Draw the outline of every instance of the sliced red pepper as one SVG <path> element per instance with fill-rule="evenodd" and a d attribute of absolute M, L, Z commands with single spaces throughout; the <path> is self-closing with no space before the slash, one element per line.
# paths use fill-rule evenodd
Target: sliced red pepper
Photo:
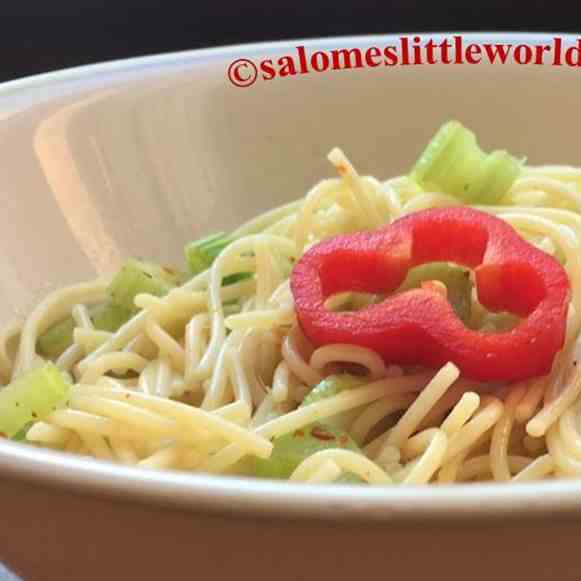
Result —
<path fill-rule="evenodd" d="M 346 343 L 370 348 L 380 354 L 387 363 L 438 367 L 450 361 L 456 364 L 465 377 L 480 381 L 519 380 L 546 374 L 550 371 L 554 357 L 564 344 L 570 288 L 568 275 L 556 260 L 528 243 L 505 221 L 465 206 L 416 212 L 376 231 L 337 236 L 310 248 L 295 266 L 290 280 L 299 322 L 306 336 L 317 346 L 335 343 Z M 474 269 L 479 300 L 490 311 L 507 311 L 524 318 L 514 329 L 498 333 L 485 333 L 468 329 L 456 315 L 445 296 L 429 286 L 388 296 L 384 301 L 355 312 L 331 312 L 325 306 L 326 299 L 333 294 L 349 291 L 390 294 L 400 286 L 410 268 L 426 262 L 447 261 Z"/>

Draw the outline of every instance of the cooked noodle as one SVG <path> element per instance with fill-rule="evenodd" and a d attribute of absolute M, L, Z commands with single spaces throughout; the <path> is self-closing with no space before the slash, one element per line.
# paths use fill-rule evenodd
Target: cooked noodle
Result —
<path fill-rule="evenodd" d="M 87 282 L 52 293 L 23 321 L 12 322 L 0 334 L 0 384 L 5 384 L 43 362 L 36 349 L 38 339 L 51 325 L 70 315 L 74 320 L 73 344 L 60 355 L 56 364 L 76 379 L 67 406 L 32 424 L 25 437 L 32 443 L 107 460 L 149 468 L 203 471 L 213 473 L 248 473 L 246 458 L 269 458 L 274 439 L 326 419 L 340 420 L 364 453 L 339 448 L 319 451 L 302 460 L 289 480 L 319 484 L 340 481 L 346 474 L 373 485 L 445 483 L 487 480 L 522 482 L 559 476 L 581 476 L 581 371 L 577 370 L 581 338 L 581 169 L 556 166 L 525 168 L 500 205 L 480 208 L 511 223 L 525 239 L 562 260 L 572 288 L 565 347 L 558 356 L 551 375 L 508 386 L 480 385 L 464 380 L 453 363 L 431 371 L 386 366 L 380 356 L 368 349 L 340 343 L 315 349 L 304 336 L 296 319 L 287 278 L 293 264 L 309 246 L 332 235 L 373 229 L 417 210 L 460 204 L 456 198 L 436 192 L 423 192 L 405 176 L 382 182 L 359 175 L 344 153 L 335 148 L 328 156 L 340 176 L 317 183 L 304 198 L 256 218 L 233 233 L 238 238 L 223 250 L 208 270 L 161 297 L 141 293 L 134 301 L 140 311 L 114 333 L 94 329 L 88 308 L 106 298 L 107 281 Z M 356 368 L 362 385 L 300 407 L 301 402 L 330 372 Z M 473 296 L 472 323 L 493 330 L 495 323 Z M 252 277 L 222 287 L 224 277 L 243 271 Z M 335 307 L 344 299 L 335 296 Z"/>

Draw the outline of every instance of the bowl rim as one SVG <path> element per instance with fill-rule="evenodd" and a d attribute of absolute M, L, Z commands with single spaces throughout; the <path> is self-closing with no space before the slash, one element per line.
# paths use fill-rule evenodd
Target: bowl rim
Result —
<path fill-rule="evenodd" d="M 111 462 L 73 456 L 60 451 L 46 450 L 6 440 L 0 444 L 0 473 L 5 480 L 49 489 L 53 492 L 69 493 L 163 508 L 241 518 L 247 517 L 342 522 L 364 522 L 371 525 L 418 524 L 436 520 L 439 525 L 478 524 L 502 519 L 501 523 L 543 521 L 550 517 L 578 522 L 581 511 L 581 482 L 568 479 L 517 484 L 481 483 L 426 486 L 392 487 L 325 484 L 321 485 L 293 484 L 281 481 L 180 472 L 174 470 L 160 471 L 120 465 Z"/>
<path fill-rule="evenodd" d="M 115 59 L 69 67 L 52 71 L 30 75 L 0 83 L 0 98 L 5 98 L 14 94 L 35 89 L 42 89 L 47 83 L 56 84 L 86 79 L 93 74 L 103 76 L 108 74 L 150 69 L 154 67 L 171 67 L 171 65 L 187 65 L 202 60 L 213 60 L 260 52 L 266 54 L 284 47 L 294 47 L 297 43 L 309 48 L 333 49 L 336 42 L 349 46 L 368 45 L 379 42 L 390 42 L 403 36 L 423 39 L 448 37 L 459 35 L 471 42 L 494 41 L 516 41 L 545 42 L 557 36 L 564 40 L 564 48 L 581 37 L 575 34 L 546 31 L 542 32 L 529 32 L 525 31 L 511 32 L 493 31 L 471 32 L 438 30 L 431 32 L 407 32 L 403 33 L 347 35 L 323 37 L 294 38 L 283 40 L 221 45 L 212 47 L 193 49 L 146 55 L 121 59 Z"/>
<path fill-rule="evenodd" d="M 553 518 L 578 519 L 581 514 L 581 481 L 561 480 L 514 485 L 493 483 L 402 487 L 364 487 L 349 485 L 295 485 L 285 482 L 178 472 L 146 470 L 78 457 L 8 441 L 0 441 L 0 474 L 10 480 L 55 490 L 184 510 L 240 517 L 298 519 L 350 522 L 418 524 L 430 519 L 442 524 L 499 519 L 505 521 Z M 418 36 L 422 38 L 435 38 L 459 34 L 472 42 L 495 41 L 543 42 L 558 36 L 565 44 L 578 40 L 575 34 L 521 32 L 515 33 L 491 32 L 470 33 L 442 32 L 346 36 L 287 40 L 225 46 L 138 57 L 80 66 L 23 78 L 0 84 L 0 99 L 9 97 L 16 102 L 31 91 L 76 82 L 75 91 L 82 92 L 86 81 L 96 77 L 105 80 L 112 74 L 126 73 L 161 74 L 176 65 L 184 66 L 256 53 L 266 54 L 301 44 L 309 48 L 331 49 L 337 46 L 361 46 L 392 41 L 401 36 Z"/>

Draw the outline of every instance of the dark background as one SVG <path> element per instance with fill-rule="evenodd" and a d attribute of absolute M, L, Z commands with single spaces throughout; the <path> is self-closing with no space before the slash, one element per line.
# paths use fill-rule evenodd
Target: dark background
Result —
<path fill-rule="evenodd" d="M 144 0 L 0 0 L 0 81 L 71 66 L 132 56 L 219 45 L 276 39 L 372 33 L 453 31 L 530 31 L 581 32 L 581 8 L 579 0 L 511 0 L 482 2 L 471 0 L 450 3 L 434 0 L 311 0 L 281 1 L 269 0 L 190 0 L 181 2 Z"/>

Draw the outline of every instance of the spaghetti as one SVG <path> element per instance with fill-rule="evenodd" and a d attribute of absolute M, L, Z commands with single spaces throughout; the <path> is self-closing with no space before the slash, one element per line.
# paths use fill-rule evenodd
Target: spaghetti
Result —
<path fill-rule="evenodd" d="M 478 208 L 511 224 L 525 240 L 559 259 L 568 273 L 571 287 L 566 343 L 548 376 L 506 385 L 482 385 L 463 379 L 452 361 L 438 370 L 392 367 L 372 350 L 338 343 L 315 348 L 304 335 L 295 315 L 287 277 L 295 262 L 314 244 L 333 235 L 374 229 L 418 210 L 462 204 L 456 196 L 422 189 L 407 176 L 382 181 L 359 174 L 341 150 L 335 149 L 328 155 L 340 178 L 323 180 L 309 191 L 305 198 L 260 216 L 234 232 L 235 240 L 223 250 L 208 269 L 164 296 L 138 294 L 134 304 L 140 310 L 116 331 L 95 330 L 87 309 L 104 299 L 108 281 L 94 281 L 54 292 L 25 319 L 8 325 L 0 334 L 0 382 L 6 384 L 42 364 L 36 345 L 49 326 L 70 315 L 75 323 L 71 344 L 59 357 L 56 364 L 74 380 L 67 405 L 32 424 L 25 436 L 30 443 L 76 454 L 153 469 L 170 469 L 229 474 L 253 474 L 255 457 L 268 460 L 278 439 L 327 421 L 343 429 L 355 447 L 320 449 L 302 459 L 289 475 L 292 482 L 327 483 L 346 479 L 376 485 L 444 483 L 490 480 L 513 482 L 581 475 L 581 370 L 577 367 L 581 338 L 581 169 L 557 166 L 525 167 L 499 204 L 478 204 Z M 348 371 L 358 377 L 358 386 L 309 402 L 313 390 L 331 374 Z M 484 311 L 473 292 L 472 324 L 494 331 L 500 318 Z M 335 305 L 365 306 L 378 299 L 351 295 L 338 298 Z M 249 273 L 249 277 L 224 287 L 223 280 L 234 273 Z"/>

